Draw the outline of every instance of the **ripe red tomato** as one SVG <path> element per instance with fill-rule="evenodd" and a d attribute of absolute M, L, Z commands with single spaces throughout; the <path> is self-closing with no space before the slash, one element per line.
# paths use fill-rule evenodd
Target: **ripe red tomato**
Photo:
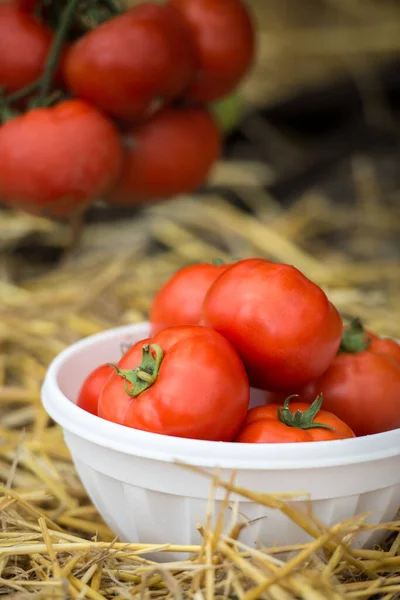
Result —
<path fill-rule="evenodd" d="M 122 205 L 130 205 L 167 198 L 182 193 L 192 192 L 203 184 L 221 152 L 221 134 L 211 114 L 205 108 L 194 108 L 178 109 L 168 108 L 159 112 L 149 121 L 138 127 L 130 129 L 127 139 L 125 161 L 121 177 L 109 195 L 109 202 Z"/>
<path fill-rule="evenodd" d="M 152 338 L 138 343 L 130 349 L 118 363 L 117 371 L 106 384 L 100 396 L 98 410 L 100 417 L 130 427 L 155 433 L 186 438 L 220 441 L 232 441 L 238 432 L 247 412 L 250 391 L 246 372 L 236 352 L 229 342 L 212 330 L 198 326 L 167 328 Z"/>
<path fill-rule="evenodd" d="M 149 114 L 160 101 L 171 100 L 180 95 L 193 79 L 196 62 L 194 49 L 190 33 L 179 13 L 169 7 L 150 3 L 144 3 L 135 6 L 125 13 L 98 27 L 82 37 L 72 46 L 67 55 L 64 66 L 65 79 L 75 95 L 95 104 L 114 117 L 130 121 L 137 120 Z"/>
<path fill-rule="evenodd" d="M 0 129 L 0 197 L 6 205 L 39 214 L 57 216 L 67 216 L 76 209 L 89 203 L 97 196 L 105 193 L 118 176 L 122 165 L 122 149 L 118 133 L 111 122 L 95 108 L 81 101 L 71 100 L 59 104 L 53 107 L 36 109 L 5 123 Z"/>
<path fill-rule="evenodd" d="M 32 16 L 11 3 L 0 4 L 0 85 L 8 93 L 19 90 L 32 83 L 41 76 L 53 37 L 52 31 L 44 25 L 35 20 Z"/>
<path fill-rule="evenodd" d="M 106 364 L 100 366 L 90 373 L 88 377 L 85 380 L 80 390 L 76 404 L 84 410 L 94 415 L 98 415 L 98 402 L 100 394 L 104 386 L 113 374 L 115 372 L 112 366 Z"/>
<path fill-rule="evenodd" d="M 187 98 L 196 102 L 207 102 L 227 96 L 236 88 L 250 68 L 254 58 L 255 50 L 255 40 L 253 24 L 247 9 L 241 0 L 169 0 L 169 4 L 179 10 L 185 18 L 192 32 L 198 56 L 199 64 L 196 78 L 185 94 Z"/>
<path fill-rule="evenodd" d="M 400 428 L 400 347 L 395 341 L 380 339 L 374 336 L 369 344 L 368 334 L 364 337 L 358 322 L 354 322 L 344 333 L 341 351 L 326 371 L 317 379 L 298 392 L 302 401 L 308 402 L 319 393 L 324 393 L 324 408 L 335 414 L 346 422 L 358 436 L 374 434 Z"/>
<path fill-rule="evenodd" d="M 285 391 L 304 385 L 323 373 L 334 358 L 339 347 L 342 330 L 342 323 L 339 313 L 329 301 L 324 292 L 294 267 L 261 259 L 247 259 L 232 265 L 216 280 L 207 293 L 203 307 L 204 324 L 211 326 L 229 340 L 237 350 L 247 369 L 251 385 L 264 390 Z"/>
<path fill-rule="evenodd" d="M 290 398 L 286 399 L 282 408 L 276 405 L 260 406 L 250 410 L 236 440 L 241 443 L 282 443 L 322 441 L 354 438 L 355 434 L 350 427 L 336 416 L 325 410 L 320 410 L 322 405 L 322 395 L 315 400 L 311 406 L 307 403 L 295 402 L 289 407 Z"/>
<path fill-rule="evenodd" d="M 181 269 L 170 278 L 165 285 L 160 288 L 153 301 L 150 312 L 150 319 L 153 335 L 168 327 L 179 325 L 200 325 L 203 301 L 208 290 L 211 285 L 228 266 L 224 264 L 195 264 Z"/>

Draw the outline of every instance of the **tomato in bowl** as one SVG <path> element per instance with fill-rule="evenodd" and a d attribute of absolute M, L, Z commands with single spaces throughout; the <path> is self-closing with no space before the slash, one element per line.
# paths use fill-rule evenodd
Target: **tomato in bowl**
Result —
<path fill-rule="evenodd" d="M 253 444 L 186 439 L 138 430 L 102 419 L 79 408 L 76 402 L 83 381 L 98 365 L 118 361 L 121 356 L 121 346 L 130 346 L 150 336 L 150 324 L 142 323 L 112 329 L 79 341 L 66 349 L 50 365 L 42 389 L 42 401 L 47 412 L 63 428 L 64 436 L 81 479 L 95 505 L 107 523 L 122 540 L 131 542 L 188 544 L 201 541 L 196 523 L 206 515 L 211 483 L 208 478 L 182 464 L 200 467 L 211 473 L 218 468 L 222 479 L 227 480 L 235 470 L 237 484 L 248 489 L 265 493 L 300 493 L 292 502 L 300 509 L 309 510 L 310 503 L 315 516 L 328 526 L 362 513 L 372 513 L 368 518 L 371 523 L 387 522 L 394 518 L 400 503 L 400 430 L 351 439 L 305 443 Z M 252 545 L 257 540 L 265 545 L 302 543 L 309 539 L 308 534 L 292 523 L 288 527 L 287 517 L 281 512 L 261 506 L 245 498 L 240 498 L 239 511 L 251 524 L 242 531 L 241 539 Z M 355 546 L 376 543 L 376 533 L 367 532 L 356 539 Z M 221 506 L 225 493 L 221 488 L 215 491 L 215 511 Z M 263 395 L 252 389 L 252 406 L 263 403 Z"/>

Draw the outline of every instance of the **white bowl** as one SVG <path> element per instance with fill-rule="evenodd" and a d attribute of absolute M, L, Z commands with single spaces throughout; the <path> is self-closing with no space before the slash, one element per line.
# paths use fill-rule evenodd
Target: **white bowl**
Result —
<path fill-rule="evenodd" d="M 175 463 L 179 461 L 205 468 L 212 472 L 217 466 L 223 479 L 227 480 L 233 470 L 237 470 L 236 484 L 252 490 L 266 493 L 305 492 L 310 494 L 313 514 L 325 524 L 331 525 L 364 512 L 371 513 L 368 519 L 371 524 L 393 520 L 400 505 L 400 430 L 350 440 L 310 443 L 261 445 L 224 443 L 175 438 L 135 430 L 103 420 L 84 411 L 75 405 L 78 391 L 84 379 L 94 368 L 103 363 L 117 361 L 121 355 L 121 345 L 131 344 L 148 336 L 149 328 L 147 323 L 112 329 L 87 338 L 67 348 L 50 365 L 42 390 L 42 401 L 47 412 L 63 428 L 65 439 L 80 477 L 92 500 L 106 522 L 123 541 L 154 543 L 195 544 L 201 540 L 195 524 L 205 520 L 210 490 L 210 479 Z M 240 497 L 239 510 L 241 517 L 253 522 L 243 532 L 241 537 L 247 544 L 284 545 L 308 541 L 308 535 L 278 510 L 269 509 Z M 370 544 L 377 539 L 368 533 L 356 539 L 355 546 Z M 294 501 L 298 508 L 309 511 L 311 505 L 304 497 Z M 217 488 L 215 495 L 217 510 L 225 492 Z M 251 403 L 257 404 L 260 398 L 254 390 Z"/>

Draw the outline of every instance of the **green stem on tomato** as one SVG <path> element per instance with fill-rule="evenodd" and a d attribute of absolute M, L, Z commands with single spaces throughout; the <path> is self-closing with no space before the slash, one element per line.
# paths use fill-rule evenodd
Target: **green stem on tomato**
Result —
<path fill-rule="evenodd" d="M 278 408 L 278 417 L 281 422 L 289 427 L 297 428 L 305 430 L 315 428 L 321 428 L 331 430 L 333 430 L 333 428 L 325 424 L 313 421 L 322 406 L 323 396 L 321 393 L 311 405 L 308 409 L 303 412 L 298 410 L 294 414 L 290 411 L 289 404 L 291 399 L 299 396 L 295 395 L 289 396 L 285 401 L 283 407 Z"/>
<path fill-rule="evenodd" d="M 368 349 L 371 342 L 370 338 L 366 332 L 360 318 L 355 318 L 350 323 L 348 327 L 343 332 L 341 344 L 339 350 L 340 353 L 357 353 Z"/>
<path fill-rule="evenodd" d="M 42 79 L 40 78 L 35 81 L 21 89 L 7 96 L 7 103 L 12 104 L 19 101 L 32 94 L 38 90 L 41 84 Z"/>
<path fill-rule="evenodd" d="M 157 379 L 163 358 L 163 352 L 160 346 L 156 344 L 144 344 L 142 348 L 142 360 L 139 366 L 131 370 L 126 370 L 120 369 L 115 365 L 111 364 L 117 374 L 123 378 L 126 393 L 131 397 L 135 398 L 154 384 Z"/>
<path fill-rule="evenodd" d="M 69 0 L 62 14 L 59 26 L 56 32 L 54 40 L 47 59 L 43 75 L 41 79 L 39 96 L 35 106 L 44 106 L 53 81 L 54 75 L 57 69 L 63 46 L 67 35 L 73 20 L 75 10 L 76 10 L 79 0 Z"/>
<path fill-rule="evenodd" d="M 0 110 L 1 114 L 1 119 L 0 119 L 3 124 L 13 119 L 20 114 L 16 111 L 5 105 L 3 106 L 2 106 Z"/>
<path fill-rule="evenodd" d="M 4 88 L 0 88 L 0 123 L 4 123 L 9 120 L 10 120 L 19 114 L 18 112 L 13 110 L 10 106 L 8 100 L 5 95 Z"/>

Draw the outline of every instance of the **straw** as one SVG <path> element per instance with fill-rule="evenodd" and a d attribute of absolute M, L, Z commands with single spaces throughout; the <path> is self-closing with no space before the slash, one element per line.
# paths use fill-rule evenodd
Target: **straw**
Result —
<path fill-rule="evenodd" d="M 383 549 L 352 550 L 350 542 L 369 529 L 362 514 L 328 529 L 311 514 L 298 511 L 290 495 L 266 495 L 236 487 L 234 480 L 223 482 L 215 475 L 214 486 L 224 486 L 226 493 L 225 501 L 241 495 L 282 512 L 312 537 L 310 542 L 291 546 L 256 549 L 244 546 L 240 540 L 243 522 L 224 523 L 220 515 L 213 530 L 207 516 L 199 529 L 204 542 L 192 546 L 137 544 L 126 544 L 115 540 L 113 532 L 103 523 L 81 486 L 58 427 L 54 427 L 40 405 L 40 384 L 50 359 L 65 346 L 82 337 L 115 325 L 145 320 L 152 297 L 162 283 L 180 266 L 220 256 L 229 259 L 254 255 L 293 262 L 324 287 L 344 315 L 362 315 L 368 326 L 382 333 L 399 335 L 399 266 L 395 256 L 378 255 L 365 243 L 357 258 L 337 245 L 320 243 L 316 231 L 344 236 L 348 245 L 365 237 L 398 236 L 398 208 L 382 206 L 379 195 L 354 204 L 343 215 L 333 202 L 313 191 L 302 196 L 288 209 L 281 208 L 259 189 L 259 177 L 255 178 L 250 213 L 246 215 L 215 193 L 204 196 L 179 198 L 162 205 L 146 208 L 132 227 L 141 229 L 140 245 L 129 249 L 123 238 L 127 227 L 121 230 L 121 248 L 94 248 L 91 243 L 93 231 L 90 224 L 83 237 L 81 254 L 54 270 L 18 282 L 6 281 L 0 309 L 1 355 L 0 411 L 1 415 L 0 474 L 5 483 L 0 489 L 0 506 L 3 528 L 0 534 L 1 583 L 9 592 L 41 597 L 132 598 L 139 596 L 151 598 L 270 598 L 274 600 L 338 598 L 371 598 L 378 593 L 393 599 L 400 591 L 399 522 L 380 526 L 393 538 Z M 147 554 L 186 552 L 192 559 L 159 566 L 145 559 Z M 242 187 L 236 181 L 237 193 L 247 202 L 249 174 Z M 163 250 L 149 256 L 148 251 L 155 241 L 163 243 Z M 354 162 L 355 173 L 365 178 L 365 163 Z M 17 291 L 16 298 L 8 293 L 10 286 Z M 12 256 L 8 255 L 9 270 L 12 274 Z M 209 516 L 215 508 L 211 498 Z M 89 278 L 94 285 L 82 286 Z M 54 224 L 54 232 L 62 226 Z"/>

